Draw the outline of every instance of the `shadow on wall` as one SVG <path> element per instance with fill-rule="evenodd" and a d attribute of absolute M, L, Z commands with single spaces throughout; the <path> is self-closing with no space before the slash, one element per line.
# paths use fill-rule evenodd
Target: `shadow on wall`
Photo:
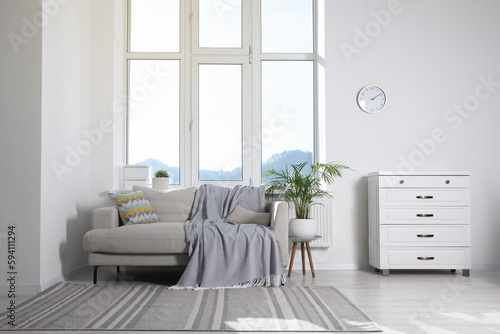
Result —
<path fill-rule="evenodd" d="M 82 267 L 87 265 L 87 254 L 83 249 L 83 237 L 85 233 L 91 229 L 91 210 L 88 208 L 83 208 L 77 204 L 76 209 L 77 212 L 76 217 L 67 219 L 66 224 L 66 239 L 60 244 L 59 248 L 61 268 L 61 273 L 65 280 L 69 279 L 70 277 Z"/>
<path fill-rule="evenodd" d="M 354 231 L 355 235 L 355 244 L 360 245 L 366 245 L 366 247 L 355 247 L 355 251 L 354 255 L 358 263 L 364 264 L 368 264 L 369 255 L 368 252 L 368 176 L 361 176 L 355 184 L 355 189 L 353 195 L 353 201 L 352 220 L 355 225 Z"/>
<path fill-rule="evenodd" d="M 347 175 L 334 186 L 333 196 L 334 210 L 334 229 L 333 233 L 334 243 L 332 247 L 326 248 L 321 250 L 315 248 L 316 258 L 319 263 L 325 263 L 343 265 L 350 265 L 364 269 L 369 269 L 368 226 L 368 176 L 353 175 Z"/>

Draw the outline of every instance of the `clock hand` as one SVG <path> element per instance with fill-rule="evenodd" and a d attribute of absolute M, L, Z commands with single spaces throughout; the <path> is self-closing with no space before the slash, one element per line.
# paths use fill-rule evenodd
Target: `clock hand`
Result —
<path fill-rule="evenodd" d="M 373 100 L 377 97 L 383 94 L 381 93 L 377 95 L 370 99 Z"/>

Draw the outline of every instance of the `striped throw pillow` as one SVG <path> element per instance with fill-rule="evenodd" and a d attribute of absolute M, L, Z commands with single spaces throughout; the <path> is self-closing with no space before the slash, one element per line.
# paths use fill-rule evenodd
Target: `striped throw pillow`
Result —
<path fill-rule="evenodd" d="M 159 221 L 156 213 L 142 191 L 135 192 L 124 194 L 111 194 L 109 195 L 118 210 L 124 224 L 124 225 L 143 224 L 155 223 Z"/>

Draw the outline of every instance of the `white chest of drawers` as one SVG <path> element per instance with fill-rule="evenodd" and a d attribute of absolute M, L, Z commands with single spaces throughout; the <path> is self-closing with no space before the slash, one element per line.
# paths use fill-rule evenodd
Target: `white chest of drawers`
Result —
<path fill-rule="evenodd" d="M 368 180 L 369 204 L 369 264 L 382 272 L 384 276 L 389 275 L 389 269 L 448 269 L 452 270 L 461 269 L 463 276 L 469 276 L 471 265 L 470 172 L 421 172 L 409 175 L 400 175 L 396 172 L 381 172 L 369 173 Z"/>

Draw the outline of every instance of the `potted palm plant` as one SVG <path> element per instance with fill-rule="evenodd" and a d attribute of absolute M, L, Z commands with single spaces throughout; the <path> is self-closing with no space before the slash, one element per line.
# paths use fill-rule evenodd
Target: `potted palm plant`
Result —
<path fill-rule="evenodd" d="M 169 180 L 170 174 L 164 169 L 158 169 L 154 174 L 154 176 L 152 180 L 152 186 L 154 189 L 161 190 L 168 190 L 169 186 Z"/>
<path fill-rule="evenodd" d="M 285 170 L 277 171 L 271 168 L 263 177 L 272 179 L 266 184 L 266 194 L 277 195 L 285 201 L 289 203 L 293 203 L 296 217 L 290 220 L 289 233 L 292 237 L 308 239 L 314 237 L 317 232 L 317 225 L 315 220 L 310 217 L 310 207 L 319 203 L 314 201 L 315 196 L 325 196 L 332 199 L 332 195 L 323 188 L 323 183 L 330 184 L 333 182 L 335 177 L 342 177 L 342 172 L 351 168 L 344 165 L 335 163 L 321 163 L 311 164 L 305 162 L 298 164 L 291 164 L 291 169 L 286 166 Z M 310 165 L 310 169 L 305 167 Z"/>

